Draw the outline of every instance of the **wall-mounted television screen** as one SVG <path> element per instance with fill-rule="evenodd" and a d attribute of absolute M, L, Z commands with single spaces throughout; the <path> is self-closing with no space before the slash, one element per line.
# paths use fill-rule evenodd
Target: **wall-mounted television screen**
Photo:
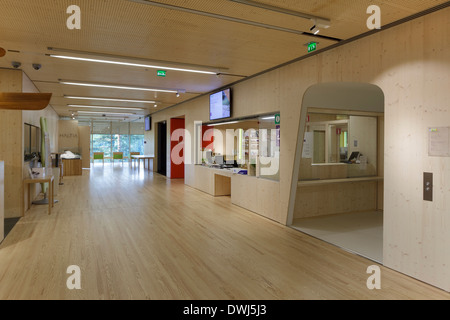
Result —
<path fill-rule="evenodd" d="M 226 89 L 210 95 L 210 120 L 217 120 L 231 117 L 232 100 L 231 97 L 231 88 Z"/>
<path fill-rule="evenodd" d="M 151 122 L 152 122 L 150 114 L 149 116 L 148 114 L 145 118 L 145 131 L 150 131 L 151 129 Z"/>

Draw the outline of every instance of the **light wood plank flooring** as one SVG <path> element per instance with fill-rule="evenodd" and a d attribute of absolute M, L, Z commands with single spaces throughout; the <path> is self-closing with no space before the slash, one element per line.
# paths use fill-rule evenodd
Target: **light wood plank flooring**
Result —
<path fill-rule="evenodd" d="M 67 177 L 59 190 L 58 200 L 51 216 L 47 216 L 47 206 L 33 206 L 19 222 L 0 246 L 0 299 L 203 299 L 295 300 L 304 299 L 450 299 L 449 294 L 386 268 L 382 267 L 382 290 L 373 291 L 367 290 L 366 283 L 369 276 L 366 271 L 373 262 L 232 205 L 229 197 L 215 198 L 184 185 L 183 181 L 171 181 L 142 169 L 138 171 L 126 165 L 96 165 L 93 170 L 84 172 L 82 177 Z M 68 290 L 66 285 L 68 265 L 78 265 L 81 269 L 82 290 Z"/>

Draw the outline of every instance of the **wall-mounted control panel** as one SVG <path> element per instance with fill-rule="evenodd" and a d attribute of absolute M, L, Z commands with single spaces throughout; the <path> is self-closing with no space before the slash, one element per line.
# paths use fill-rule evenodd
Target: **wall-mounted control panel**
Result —
<path fill-rule="evenodd" d="M 424 173 L 424 183 L 423 187 L 424 197 L 424 201 L 433 201 L 433 173 Z"/>

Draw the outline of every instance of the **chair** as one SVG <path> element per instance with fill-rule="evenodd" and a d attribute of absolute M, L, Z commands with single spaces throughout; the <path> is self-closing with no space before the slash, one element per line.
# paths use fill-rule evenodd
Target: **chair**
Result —
<path fill-rule="evenodd" d="M 114 160 L 121 160 L 123 164 L 123 152 L 113 152 L 113 156 L 112 161 L 113 159 L 113 163 L 114 165 Z"/>
<path fill-rule="evenodd" d="M 103 162 L 103 166 L 104 164 L 104 152 L 94 152 L 93 155 L 93 162 L 94 164 L 95 160 L 102 160 Z"/>

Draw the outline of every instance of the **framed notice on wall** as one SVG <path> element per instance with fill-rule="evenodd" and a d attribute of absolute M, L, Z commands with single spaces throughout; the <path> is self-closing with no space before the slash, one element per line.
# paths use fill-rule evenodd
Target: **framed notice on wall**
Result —
<path fill-rule="evenodd" d="M 450 157 L 450 127 L 437 127 L 433 128 L 429 128 L 429 156 L 440 157 Z"/>

